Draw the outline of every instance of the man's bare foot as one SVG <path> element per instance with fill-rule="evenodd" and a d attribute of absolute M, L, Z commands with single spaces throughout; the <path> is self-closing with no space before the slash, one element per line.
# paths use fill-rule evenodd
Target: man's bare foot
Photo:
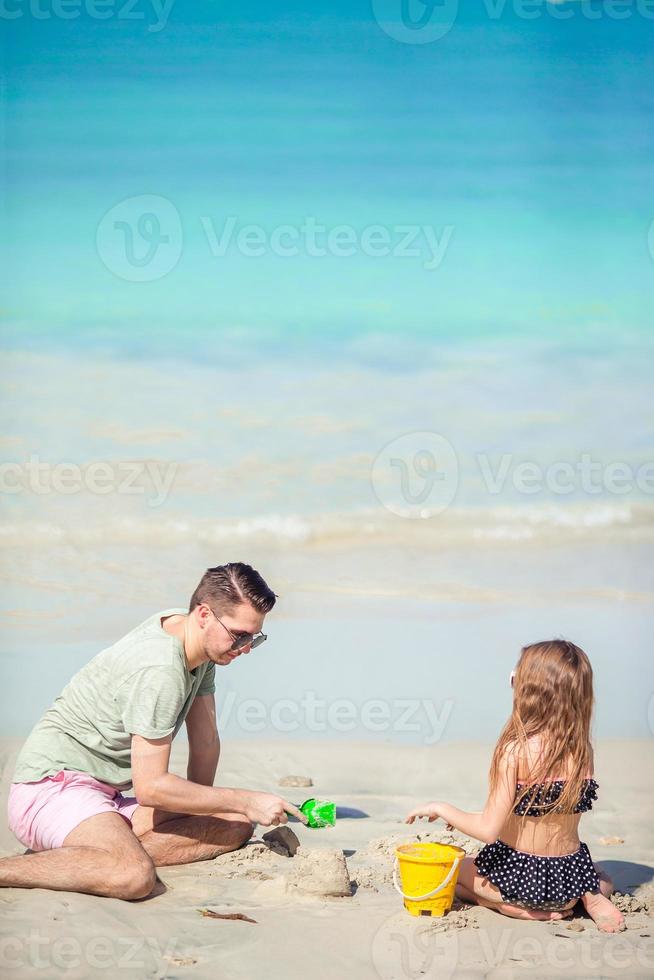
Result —
<path fill-rule="evenodd" d="M 620 932 L 626 929 L 624 918 L 621 912 L 608 898 L 601 894 L 586 893 L 581 899 L 587 912 L 595 923 L 599 931 L 610 933 Z"/>

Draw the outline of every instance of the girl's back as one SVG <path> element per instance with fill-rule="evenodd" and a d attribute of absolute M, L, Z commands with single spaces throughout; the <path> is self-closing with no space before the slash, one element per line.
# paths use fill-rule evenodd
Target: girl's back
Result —
<path fill-rule="evenodd" d="M 518 756 L 515 807 L 508 817 L 500 834 L 500 839 L 517 850 L 547 856 L 557 856 L 571 853 L 577 850 L 580 844 L 578 829 L 582 814 L 592 808 L 593 802 L 597 797 L 598 786 L 593 777 L 592 748 L 590 764 L 583 776 L 585 781 L 576 800 L 566 806 L 566 810 L 574 808 L 575 812 L 560 812 L 558 807 L 569 779 L 574 777 L 575 764 L 571 756 L 564 759 L 554 777 L 538 783 L 533 783 L 531 775 L 539 770 L 543 758 L 549 754 L 547 745 L 543 744 L 539 736 L 533 736 L 527 739 L 525 746 Z"/>

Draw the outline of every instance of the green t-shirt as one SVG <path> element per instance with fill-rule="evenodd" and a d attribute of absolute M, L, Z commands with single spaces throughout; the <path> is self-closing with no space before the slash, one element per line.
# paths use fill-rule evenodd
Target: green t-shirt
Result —
<path fill-rule="evenodd" d="M 187 665 L 182 642 L 165 631 L 159 622 L 162 616 L 187 613 L 186 609 L 173 608 L 156 613 L 111 646 L 99 653 L 74 676 L 34 728 L 18 755 L 13 782 L 32 782 L 65 769 L 83 772 L 122 790 L 131 786 L 131 734 L 154 739 L 177 734 L 195 697 L 214 693 L 214 663 L 207 662 L 190 671 Z"/>

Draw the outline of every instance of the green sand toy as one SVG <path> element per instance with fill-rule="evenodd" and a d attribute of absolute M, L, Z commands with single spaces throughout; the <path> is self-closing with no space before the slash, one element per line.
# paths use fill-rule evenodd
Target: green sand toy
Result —
<path fill-rule="evenodd" d="M 314 798 L 310 798 L 303 803 L 299 808 L 303 814 L 307 817 L 309 827 L 314 828 L 323 828 L 329 826 L 335 826 L 336 820 L 336 806 L 333 802 L 325 801 L 321 801 Z"/>

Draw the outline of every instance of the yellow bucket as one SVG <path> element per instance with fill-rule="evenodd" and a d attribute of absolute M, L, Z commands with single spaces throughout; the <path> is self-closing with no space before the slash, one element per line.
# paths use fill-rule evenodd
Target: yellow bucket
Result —
<path fill-rule="evenodd" d="M 399 894 L 403 897 L 406 910 L 414 916 L 442 916 L 452 908 L 460 863 L 465 856 L 465 850 L 455 846 L 433 842 L 416 842 L 399 846 L 396 850 L 396 860 L 393 876 L 394 885 Z M 401 879 L 398 881 L 398 865 Z"/>

